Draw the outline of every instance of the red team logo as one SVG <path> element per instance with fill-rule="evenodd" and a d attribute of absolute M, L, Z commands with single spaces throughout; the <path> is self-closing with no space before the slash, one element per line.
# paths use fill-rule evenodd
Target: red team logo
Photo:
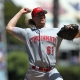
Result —
<path fill-rule="evenodd" d="M 37 36 L 33 36 L 35 37 L 30 38 L 30 42 L 31 44 L 40 40 L 41 41 L 46 41 L 50 42 L 54 44 L 56 44 L 56 38 L 52 36 L 39 36 L 41 37 Z M 54 54 L 54 45 L 52 46 L 48 46 L 46 47 L 46 51 L 48 55 L 53 54 Z"/>

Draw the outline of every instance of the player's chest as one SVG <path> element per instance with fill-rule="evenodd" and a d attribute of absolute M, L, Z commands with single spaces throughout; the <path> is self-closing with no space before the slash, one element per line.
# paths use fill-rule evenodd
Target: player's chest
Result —
<path fill-rule="evenodd" d="M 57 37 L 57 33 L 55 31 L 51 30 L 45 30 L 47 31 L 43 30 L 37 30 L 29 32 L 27 36 L 28 36 L 28 39 L 38 36 L 37 37 L 43 38 L 44 37 L 45 38 L 46 37 L 50 38 L 48 37 L 55 37 L 56 38 Z"/>
<path fill-rule="evenodd" d="M 54 42 L 55 43 L 57 39 L 57 34 L 54 32 L 50 30 L 51 31 L 47 30 L 46 31 L 40 30 L 35 30 L 37 31 L 33 31 L 27 34 L 29 35 L 27 37 L 30 42 L 39 42 L 37 41 L 46 42 L 51 42 L 49 43 L 53 42 L 52 43 Z"/>

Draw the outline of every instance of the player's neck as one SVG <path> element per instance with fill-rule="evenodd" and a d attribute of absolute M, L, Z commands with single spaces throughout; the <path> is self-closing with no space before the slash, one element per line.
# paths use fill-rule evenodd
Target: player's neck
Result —
<path fill-rule="evenodd" d="M 40 29 L 41 28 L 45 28 L 46 27 L 45 24 L 43 25 L 35 25 L 37 26 L 35 27 Z"/>

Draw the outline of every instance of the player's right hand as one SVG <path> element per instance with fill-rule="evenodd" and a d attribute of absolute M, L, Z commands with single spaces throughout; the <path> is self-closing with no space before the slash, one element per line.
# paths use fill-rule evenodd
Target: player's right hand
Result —
<path fill-rule="evenodd" d="M 26 14 L 31 12 L 32 11 L 28 8 L 23 8 L 19 11 L 23 14 Z"/>

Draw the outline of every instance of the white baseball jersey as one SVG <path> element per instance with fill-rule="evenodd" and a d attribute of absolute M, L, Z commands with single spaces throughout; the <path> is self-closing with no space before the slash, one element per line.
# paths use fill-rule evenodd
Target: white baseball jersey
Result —
<path fill-rule="evenodd" d="M 25 29 L 17 27 L 14 27 L 13 30 L 13 32 L 15 36 L 23 41 L 26 47 L 26 48 L 29 58 L 30 65 L 35 65 L 41 67 L 51 67 L 55 65 L 56 61 L 56 54 L 60 44 L 62 40 L 62 38 L 58 37 L 57 34 L 60 29 L 61 28 L 43 28 L 39 29 L 32 27 L 34 28 L 25 28 Z"/>

